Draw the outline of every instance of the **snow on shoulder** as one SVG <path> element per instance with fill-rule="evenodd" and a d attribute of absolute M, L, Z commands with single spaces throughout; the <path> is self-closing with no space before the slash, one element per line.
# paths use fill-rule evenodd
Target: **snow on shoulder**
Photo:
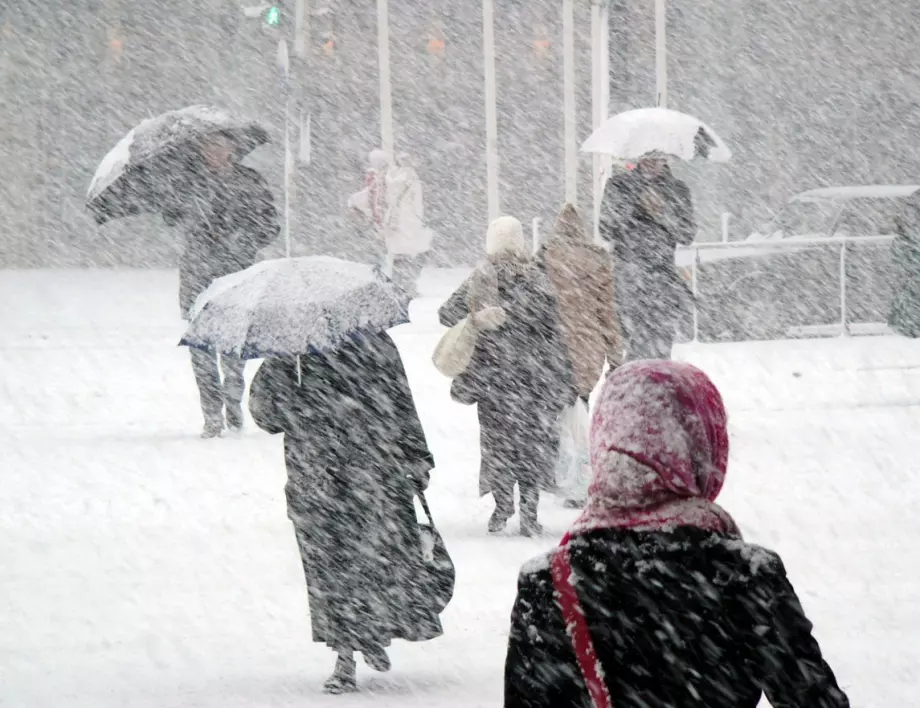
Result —
<path fill-rule="evenodd" d="M 536 575 L 544 571 L 550 571 L 552 559 L 555 549 L 543 553 L 525 562 L 522 566 L 520 572 L 520 577 Z"/>
<path fill-rule="evenodd" d="M 764 569 L 769 570 L 774 569 L 779 562 L 779 558 L 774 552 L 759 546 L 753 544 L 747 543 L 740 539 L 726 539 L 719 537 L 714 537 L 725 547 L 730 550 L 735 551 L 745 560 L 749 563 L 750 569 L 752 576 L 756 576 Z"/>

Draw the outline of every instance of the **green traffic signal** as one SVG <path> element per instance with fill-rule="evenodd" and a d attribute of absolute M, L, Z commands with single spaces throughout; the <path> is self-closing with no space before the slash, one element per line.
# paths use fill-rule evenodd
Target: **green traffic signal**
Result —
<path fill-rule="evenodd" d="M 281 9 L 277 6 L 270 6 L 265 12 L 263 17 L 265 24 L 271 27 L 276 27 L 280 26 L 281 20 Z"/>

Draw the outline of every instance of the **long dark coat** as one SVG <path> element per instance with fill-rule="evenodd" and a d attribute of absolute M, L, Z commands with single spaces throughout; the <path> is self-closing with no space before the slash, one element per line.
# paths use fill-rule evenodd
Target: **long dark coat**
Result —
<path fill-rule="evenodd" d="M 181 224 L 186 234 L 179 262 L 179 297 L 181 314 L 185 317 L 197 298 L 215 279 L 249 267 L 255 263 L 259 251 L 273 241 L 279 234 L 278 218 L 271 193 L 265 180 L 257 171 L 235 163 L 225 173 L 215 174 L 201 167 L 189 171 L 182 208 L 163 213 L 167 224 Z"/>
<path fill-rule="evenodd" d="M 288 514 L 295 525 L 308 587 L 314 640 L 337 650 L 359 651 L 389 644 L 391 639 L 426 640 L 442 634 L 441 624 L 422 595 L 418 580 L 422 561 L 422 549 L 414 505 L 415 489 L 425 487 L 433 463 L 398 351 L 388 335 L 382 334 L 355 341 L 328 355 L 301 356 L 299 385 L 295 359 L 267 359 L 260 368 L 251 387 L 250 408 L 256 424 L 271 434 L 283 433 L 288 480 L 286 487 Z"/>
<path fill-rule="evenodd" d="M 506 312 L 507 321 L 500 329 L 480 334 L 471 363 L 465 372 L 454 379 L 451 392 L 454 399 L 467 405 L 478 404 L 481 442 L 480 495 L 489 494 L 498 480 L 510 480 L 551 489 L 559 439 L 559 417 L 563 409 L 576 400 L 576 384 L 567 352 L 552 287 L 543 271 L 534 265 L 518 271 L 498 272 L 499 302 Z"/>
<path fill-rule="evenodd" d="M 691 195 L 688 187 L 666 168 L 658 177 L 646 177 L 638 169 L 613 176 L 607 183 L 600 213 L 600 235 L 611 245 L 615 261 L 614 270 L 617 312 L 620 317 L 628 359 L 668 357 L 678 323 L 689 311 L 691 301 L 688 289 L 676 270 L 674 259 L 676 246 L 692 243 L 696 230 Z M 663 203 L 662 209 L 649 211 L 645 197 L 650 193 L 656 194 Z"/>
<path fill-rule="evenodd" d="M 897 220 L 897 236 L 892 246 L 892 272 L 893 276 L 892 299 L 888 320 L 889 325 L 896 331 L 904 336 L 915 338 L 920 337 L 920 193 L 915 193 L 907 202 Z"/>
<path fill-rule="evenodd" d="M 673 533 L 613 530 L 592 532 L 571 542 L 569 549 L 577 590 L 613 705 L 617 708 L 756 708 L 763 691 L 772 705 L 787 708 L 846 708 L 849 704 L 824 659 L 779 557 L 770 551 L 684 526 Z M 591 706 L 553 588 L 549 558 L 530 562 L 522 572 L 512 620 L 505 674 L 505 708 L 583 708 Z"/>

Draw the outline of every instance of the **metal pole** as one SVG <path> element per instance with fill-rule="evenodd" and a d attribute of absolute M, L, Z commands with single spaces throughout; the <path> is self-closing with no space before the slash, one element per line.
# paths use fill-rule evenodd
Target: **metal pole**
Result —
<path fill-rule="evenodd" d="M 609 76 L 607 44 L 609 40 L 607 7 L 595 2 L 592 6 L 591 22 L 592 30 L 592 128 L 596 130 L 607 119 L 609 98 Z M 594 242 L 600 241 L 599 224 L 600 211 L 605 187 L 606 157 L 596 153 L 592 157 L 594 209 Z"/>
<path fill-rule="evenodd" d="M 729 240 L 729 226 L 732 214 L 729 212 L 723 212 L 721 216 L 722 230 L 722 242 L 726 244 Z"/>
<path fill-rule="evenodd" d="M 295 20 L 294 51 L 296 56 L 300 58 L 304 58 L 306 54 L 306 41 L 309 18 L 309 9 L 307 6 L 307 0 L 296 0 L 295 9 Z"/>
<path fill-rule="evenodd" d="M 292 187 L 293 157 L 290 145 L 290 66 L 287 40 L 283 38 L 279 40 L 277 56 L 277 63 L 280 73 L 281 89 L 284 95 L 284 175 L 283 179 L 284 183 L 283 229 L 285 246 L 285 257 L 291 257 L 291 193 Z"/>
<path fill-rule="evenodd" d="M 695 249 L 694 261 L 692 271 L 692 284 L 693 306 L 693 343 L 698 342 L 699 329 L 698 290 L 698 274 L 700 263 L 700 253 L 699 249 Z"/>
<path fill-rule="evenodd" d="M 485 85 L 486 147 L 488 213 L 490 222 L 500 216 L 499 171 L 497 124 L 496 72 L 495 68 L 494 17 L 493 0 L 483 0 L 483 42 Z"/>
<path fill-rule="evenodd" d="M 574 0 L 563 0 L 563 58 L 564 88 L 565 196 L 566 201 L 573 204 L 577 204 L 577 149 L 575 85 L 574 28 Z"/>
<path fill-rule="evenodd" d="M 655 27 L 656 49 L 656 82 L 657 104 L 661 107 L 667 108 L 668 102 L 667 75 L 666 30 L 666 0 L 655 0 Z"/>
<path fill-rule="evenodd" d="M 847 311 L 847 292 L 846 271 L 847 249 L 847 242 L 843 241 L 841 245 L 839 269 L 840 281 L 840 299 L 841 321 L 841 336 L 845 337 L 849 336 Z"/>
<path fill-rule="evenodd" d="M 536 255 L 539 249 L 540 241 L 540 225 L 542 220 L 539 216 L 532 219 L 532 249 L 533 255 Z"/>
<path fill-rule="evenodd" d="M 381 148 L 392 157 L 394 153 L 394 140 L 392 106 L 389 40 L 388 9 L 388 0 L 377 0 L 378 60 L 380 92 Z"/>

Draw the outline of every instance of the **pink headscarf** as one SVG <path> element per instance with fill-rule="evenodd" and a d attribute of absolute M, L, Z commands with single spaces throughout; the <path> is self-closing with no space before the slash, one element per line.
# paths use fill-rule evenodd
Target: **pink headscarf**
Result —
<path fill-rule="evenodd" d="M 719 392 L 706 374 L 691 365 L 668 361 L 640 361 L 621 366 L 605 382 L 592 418 L 590 448 L 593 476 L 586 507 L 568 535 L 575 535 L 598 529 L 623 528 L 642 530 L 672 530 L 679 526 L 691 526 L 734 535 L 741 535 L 731 516 L 714 503 L 722 487 L 727 470 L 729 448 L 726 411 Z"/>

